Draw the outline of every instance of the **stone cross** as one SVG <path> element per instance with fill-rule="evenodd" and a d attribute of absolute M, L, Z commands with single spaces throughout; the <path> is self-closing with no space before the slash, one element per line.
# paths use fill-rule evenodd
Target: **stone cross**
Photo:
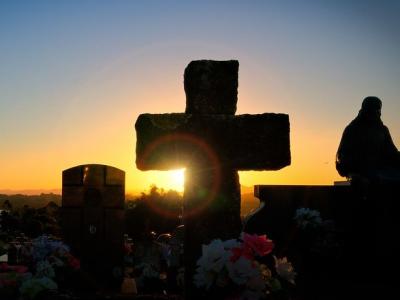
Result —
<path fill-rule="evenodd" d="M 240 213 L 240 188 L 238 170 L 278 170 L 290 164 L 289 120 L 288 115 L 267 113 L 255 115 L 234 115 L 236 111 L 239 62 L 234 60 L 226 61 L 199 60 L 191 62 L 184 71 L 184 86 L 186 94 L 186 113 L 154 114 L 140 114 L 135 125 L 137 134 L 136 155 L 136 164 L 139 170 L 167 170 L 185 168 L 184 206 L 185 242 L 185 250 L 184 254 L 186 285 L 190 289 L 196 262 L 201 254 L 201 246 L 216 238 L 223 239 L 237 238 L 242 228 Z"/>

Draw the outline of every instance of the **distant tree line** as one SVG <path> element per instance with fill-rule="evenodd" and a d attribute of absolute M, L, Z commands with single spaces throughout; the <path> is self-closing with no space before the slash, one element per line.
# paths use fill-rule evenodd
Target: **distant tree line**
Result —
<path fill-rule="evenodd" d="M 177 226 L 182 224 L 182 210 L 183 198 L 181 193 L 173 190 L 165 190 L 154 185 L 146 192 L 142 192 L 139 196 L 126 196 L 125 206 L 126 220 L 126 232 L 133 238 L 137 239 L 148 238 L 152 231 L 157 234 L 172 232 Z M 3 229 L 9 229 L 13 228 L 24 232 L 28 235 L 34 236 L 43 233 L 59 233 L 59 228 L 58 224 L 59 218 L 59 211 L 58 207 L 61 206 L 61 195 L 52 194 L 30 195 L 6 195 L 0 194 L 0 211 L 3 211 L 2 221 Z M 252 193 L 242 194 L 242 215 L 246 215 L 252 210 L 259 206 L 259 201 L 254 197 Z"/>
<path fill-rule="evenodd" d="M 0 194 L 0 210 L 5 208 L 2 207 L 6 201 L 11 205 L 13 209 L 20 209 L 27 205 L 32 208 L 38 208 L 45 207 L 48 203 L 53 202 L 59 206 L 61 205 L 61 195 L 51 193 L 47 194 L 43 194 L 37 195 L 26 195 L 20 194 L 10 195 Z"/>
<path fill-rule="evenodd" d="M 25 204 L 23 208 L 14 209 L 10 201 L 6 200 L 0 208 L 0 238 L 5 236 L 12 237 L 19 233 L 23 233 L 30 237 L 36 237 L 39 235 L 44 234 L 60 235 L 59 218 L 59 207 L 55 202 L 51 201 L 41 208 L 32 208 Z"/>
<path fill-rule="evenodd" d="M 182 223 L 182 195 L 176 191 L 172 190 L 165 191 L 154 185 L 149 188 L 148 193 L 144 192 L 139 196 L 134 199 L 126 201 L 126 230 L 129 235 L 135 239 L 145 239 L 150 237 L 148 235 L 165 233 L 172 232 L 176 227 Z"/>

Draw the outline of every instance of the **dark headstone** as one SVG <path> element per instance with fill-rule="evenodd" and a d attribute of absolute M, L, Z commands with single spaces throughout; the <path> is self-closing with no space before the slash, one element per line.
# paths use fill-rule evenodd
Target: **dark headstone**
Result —
<path fill-rule="evenodd" d="M 333 292 L 339 286 L 352 289 L 358 284 L 363 284 L 365 292 L 378 284 L 386 289 L 397 286 L 397 281 L 391 275 L 392 270 L 400 268 L 400 260 L 398 255 L 400 248 L 396 240 L 400 223 L 398 216 L 399 207 L 399 191 L 397 185 L 383 185 L 371 186 L 366 190 L 354 185 L 318 186 L 304 185 L 288 185 L 284 186 L 264 185 L 257 185 L 253 194 L 262 202 L 260 208 L 246 218 L 244 229 L 248 233 L 267 234 L 270 239 L 274 240 L 278 255 L 288 256 L 293 263 L 298 274 L 297 285 L 301 288 L 298 292 L 301 299 L 319 299 L 319 295 L 328 294 L 334 299 L 341 299 L 343 294 L 338 297 L 333 297 Z M 319 211 L 323 221 L 320 227 L 305 230 L 297 227 L 294 218 L 297 209 L 304 207 Z M 352 272 L 343 272 L 350 264 L 353 266 Z M 327 228 L 328 223 L 335 226 Z M 378 263 L 384 261 L 390 263 Z"/>
<path fill-rule="evenodd" d="M 297 209 L 303 207 L 318 210 L 324 219 L 334 219 L 341 228 L 350 226 L 351 218 L 351 210 L 343 207 L 350 208 L 349 204 L 354 197 L 354 193 L 350 186 L 345 185 L 341 186 L 336 186 L 322 185 L 318 186 L 306 185 L 256 185 L 254 191 L 254 196 L 260 199 L 261 207 L 245 218 L 246 220 L 244 230 L 249 233 L 266 234 L 270 238 L 276 242 L 277 247 L 285 247 L 290 239 L 288 233 L 291 232 L 295 224 L 294 217 Z"/>
<path fill-rule="evenodd" d="M 103 165 L 89 164 L 74 167 L 63 171 L 62 206 L 62 227 L 65 240 L 76 254 L 81 258 L 82 267 L 94 274 L 104 278 L 111 274 L 111 269 L 121 264 L 123 252 L 124 214 L 125 186 L 125 172 L 110 166 Z"/>

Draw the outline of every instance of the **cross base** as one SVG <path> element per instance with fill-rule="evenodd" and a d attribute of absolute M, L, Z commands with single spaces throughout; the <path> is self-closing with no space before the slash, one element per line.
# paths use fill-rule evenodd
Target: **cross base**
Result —
<path fill-rule="evenodd" d="M 240 188 L 238 172 L 228 167 L 223 168 L 219 167 L 204 169 L 204 165 L 203 168 L 190 169 L 185 172 L 185 186 L 184 199 L 185 243 L 184 255 L 185 271 L 185 287 L 186 299 L 195 299 L 199 296 L 193 284 L 193 278 L 196 268 L 196 262 L 201 255 L 202 244 L 208 244 L 214 239 L 221 239 L 223 240 L 237 238 L 242 229 L 242 224 L 240 214 Z"/>

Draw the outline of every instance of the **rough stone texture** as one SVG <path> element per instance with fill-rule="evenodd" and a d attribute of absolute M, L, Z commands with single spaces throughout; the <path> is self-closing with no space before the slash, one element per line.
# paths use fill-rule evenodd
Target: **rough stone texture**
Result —
<path fill-rule="evenodd" d="M 136 155 L 136 166 L 142 170 L 166 170 L 186 167 L 185 176 L 184 207 L 185 241 L 184 257 L 185 269 L 186 299 L 203 299 L 193 285 L 193 278 L 196 262 L 201 254 L 201 245 L 209 243 L 214 238 L 228 239 L 237 238 L 242 228 L 240 216 L 240 185 L 237 170 L 276 170 L 290 164 L 289 120 L 286 114 L 234 115 L 236 111 L 238 79 L 238 61 L 215 61 L 203 60 L 191 62 L 185 70 L 184 81 L 186 96 L 186 114 L 141 114 L 135 124 L 137 134 Z"/>
<path fill-rule="evenodd" d="M 228 165 L 235 170 L 276 170 L 290 164 L 289 120 L 287 114 L 272 114 L 267 113 L 256 115 L 200 115 L 178 114 L 141 114 L 135 124 L 137 133 L 136 158 L 137 167 L 142 170 L 165 170 L 188 167 L 193 161 L 197 161 L 202 157 L 216 158 L 221 165 Z"/>
<path fill-rule="evenodd" d="M 125 187 L 125 172 L 111 166 L 90 164 L 78 166 L 63 171 L 62 206 L 62 228 L 64 237 L 66 241 L 80 258 L 84 269 L 100 279 L 107 280 L 107 274 L 111 274 L 111 269 L 122 262 L 123 251 L 124 213 Z"/>
<path fill-rule="evenodd" d="M 186 67 L 184 75 L 184 87 L 186 94 L 186 113 L 193 114 L 235 114 L 237 101 L 238 75 L 239 62 L 236 60 L 222 61 L 202 60 L 193 61 Z"/>
<path fill-rule="evenodd" d="M 210 243 L 214 239 L 220 239 L 225 240 L 239 237 L 242 227 L 240 215 L 240 209 L 241 199 L 239 177 L 237 171 L 228 167 L 216 166 L 212 166 L 205 167 L 200 164 L 197 168 L 193 166 L 185 171 L 184 211 L 185 229 L 184 245 L 185 245 L 184 259 L 185 267 L 185 276 L 188 280 L 186 283 L 187 299 L 203 299 L 201 294 L 197 294 L 196 290 L 192 284 L 192 280 L 196 267 L 196 263 L 201 255 L 201 245 Z"/>
<path fill-rule="evenodd" d="M 290 164 L 289 120 L 286 114 L 241 115 L 237 116 L 227 115 L 168 114 L 141 114 L 138 119 L 135 126 L 137 131 L 136 162 L 137 167 L 142 170 L 166 170 L 186 167 L 185 176 L 184 209 L 185 239 L 185 262 L 187 286 L 187 298 L 196 299 L 196 293 L 191 281 L 196 267 L 196 262 L 201 254 L 201 245 L 209 243 L 213 238 L 228 239 L 237 237 L 241 230 L 240 207 L 240 186 L 237 170 L 276 170 Z"/>

